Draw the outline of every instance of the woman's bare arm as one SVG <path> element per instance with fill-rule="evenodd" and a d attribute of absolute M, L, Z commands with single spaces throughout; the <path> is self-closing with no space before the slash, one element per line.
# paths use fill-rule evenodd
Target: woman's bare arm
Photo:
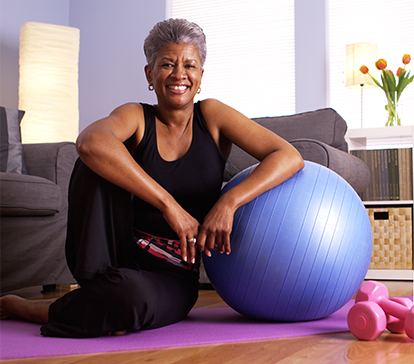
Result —
<path fill-rule="evenodd" d="M 206 217 L 200 230 L 198 247 L 210 256 L 209 252 L 216 244 L 221 252 L 230 253 L 230 235 L 235 211 L 241 206 L 251 201 L 258 196 L 284 182 L 304 167 L 303 159 L 294 147 L 289 143 L 269 130 L 259 125 L 233 109 L 215 100 L 205 100 L 202 104 L 202 111 L 210 130 L 217 130 L 230 142 L 235 144 L 248 153 L 261 161 L 257 167 L 247 178 L 224 194 L 218 201 Z"/>

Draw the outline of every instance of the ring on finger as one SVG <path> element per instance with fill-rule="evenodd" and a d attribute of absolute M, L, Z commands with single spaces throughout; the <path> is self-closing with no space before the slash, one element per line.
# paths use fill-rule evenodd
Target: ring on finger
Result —
<path fill-rule="evenodd" d="M 188 243 L 192 244 L 196 244 L 197 241 L 196 238 L 190 238 L 192 239 L 188 239 Z"/>

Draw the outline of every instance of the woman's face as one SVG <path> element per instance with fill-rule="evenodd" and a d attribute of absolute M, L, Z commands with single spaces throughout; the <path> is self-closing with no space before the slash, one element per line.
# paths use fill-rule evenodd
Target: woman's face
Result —
<path fill-rule="evenodd" d="M 148 82 L 153 85 L 156 93 L 159 105 L 161 106 L 165 103 L 170 106 L 179 107 L 189 105 L 189 103 L 193 104 L 195 96 L 200 86 L 203 73 L 200 56 L 197 46 L 190 43 L 179 44 L 171 43 L 161 49 L 158 54 L 153 68 L 147 65 L 145 69 Z"/>

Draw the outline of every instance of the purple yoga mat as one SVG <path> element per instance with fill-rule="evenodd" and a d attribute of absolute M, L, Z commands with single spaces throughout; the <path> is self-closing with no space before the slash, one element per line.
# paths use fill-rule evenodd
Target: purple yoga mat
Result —
<path fill-rule="evenodd" d="M 353 305 L 353 301 L 351 301 L 335 313 L 323 319 L 315 321 L 292 323 L 265 323 L 248 319 L 227 307 L 222 308 L 194 309 L 184 321 L 159 329 L 137 332 L 118 337 L 113 336 L 85 339 L 51 338 L 40 336 L 40 325 L 31 323 L 14 320 L 0 321 L 0 359 L 7 359 L 29 357 L 65 355 L 127 350 L 150 349 L 166 347 L 257 340 L 282 338 L 349 331 L 346 320 L 349 309 Z"/>

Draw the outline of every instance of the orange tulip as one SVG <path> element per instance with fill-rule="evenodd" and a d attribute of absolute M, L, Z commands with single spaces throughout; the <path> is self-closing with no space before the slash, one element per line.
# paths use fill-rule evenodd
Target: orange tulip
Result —
<path fill-rule="evenodd" d="M 367 68 L 364 64 L 363 66 L 361 66 L 359 70 L 364 74 L 367 74 L 369 71 L 368 66 Z"/>
<path fill-rule="evenodd" d="M 397 74 L 398 78 L 399 77 L 401 73 L 402 76 L 404 74 L 406 70 L 403 68 L 399 67 L 396 74 Z"/>
<path fill-rule="evenodd" d="M 403 58 L 402 62 L 406 65 L 410 63 L 411 59 L 411 56 L 409 54 L 405 54 L 403 57 Z"/>
<path fill-rule="evenodd" d="M 384 70 L 387 66 L 387 62 L 383 59 L 379 59 L 375 64 L 378 70 Z"/>

